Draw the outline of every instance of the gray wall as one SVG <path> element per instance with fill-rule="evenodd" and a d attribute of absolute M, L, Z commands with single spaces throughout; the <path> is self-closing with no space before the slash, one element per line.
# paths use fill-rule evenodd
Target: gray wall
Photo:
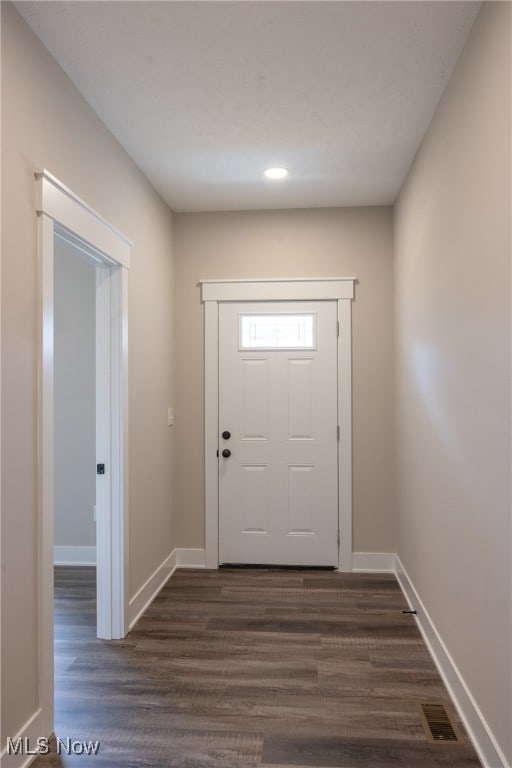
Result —
<path fill-rule="evenodd" d="M 54 508 L 54 544 L 70 546 L 95 546 L 95 525 L 92 514 L 96 496 L 95 469 L 95 282 L 95 268 L 56 237 L 54 276 L 54 445 L 55 471 Z"/>
<path fill-rule="evenodd" d="M 204 543 L 203 328 L 203 310 L 200 300 L 199 279 L 277 277 L 354 276 L 359 279 L 353 306 L 353 354 L 354 546 L 357 551 L 394 552 L 393 445 L 392 253 L 392 213 L 390 208 L 355 208 L 233 213 L 175 214 L 177 341 L 177 439 L 180 449 L 177 459 L 176 488 L 177 496 L 176 539 L 179 546 L 202 547 Z"/>
<path fill-rule="evenodd" d="M 511 138 L 510 105 L 511 90 L 510 3 L 484 3 L 468 42 L 411 171 L 396 208 L 396 375 L 397 457 L 397 551 L 467 685 L 508 760 L 512 761 L 511 728 L 511 631 L 510 366 L 511 324 L 510 304 Z"/>

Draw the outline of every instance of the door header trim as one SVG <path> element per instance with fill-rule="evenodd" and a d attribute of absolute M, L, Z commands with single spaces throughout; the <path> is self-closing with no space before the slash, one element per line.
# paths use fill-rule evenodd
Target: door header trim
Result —
<path fill-rule="evenodd" d="M 59 227 L 61 236 L 67 231 L 72 235 L 74 245 L 82 243 L 88 252 L 93 251 L 92 256 L 96 253 L 103 262 L 130 268 L 133 243 L 121 232 L 44 168 L 34 174 L 36 181 L 36 211 L 37 215 L 46 214 Z"/>
<path fill-rule="evenodd" d="M 219 302 L 226 301 L 244 301 L 333 300 L 354 300 L 354 286 L 357 280 L 354 276 L 343 278 L 311 278 L 230 280 L 200 280 L 201 292 L 201 298 L 202 302 L 213 301 Z"/>

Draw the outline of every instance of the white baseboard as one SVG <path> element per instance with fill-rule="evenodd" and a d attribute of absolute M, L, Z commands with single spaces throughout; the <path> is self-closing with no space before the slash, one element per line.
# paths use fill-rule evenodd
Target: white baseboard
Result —
<path fill-rule="evenodd" d="M 164 560 L 138 591 L 130 600 L 128 616 L 129 622 L 130 631 L 144 612 L 149 606 L 177 568 L 205 568 L 205 549 L 175 548 Z"/>
<path fill-rule="evenodd" d="M 179 548 L 174 551 L 177 553 L 177 567 L 182 568 L 205 568 L 205 549 Z"/>
<path fill-rule="evenodd" d="M 510 768 L 507 760 L 496 741 L 484 717 L 442 639 L 397 554 L 395 560 L 395 573 L 404 594 L 411 608 L 417 611 L 416 620 L 421 633 L 470 738 L 476 750 L 484 768 Z"/>
<path fill-rule="evenodd" d="M 54 545 L 54 565 L 69 566 L 92 566 L 96 565 L 96 546 L 70 546 Z"/>
<path fill-rule="evenodd" d="M 353 552 L 353 563 L 352 570 L 356 572 L 395 572 L 395 553 L 357 552 Z"/>
<path fill-rule="evenodd" d="M 144 612 L 149 606 L 162 588 L 175 571 L 177 566 L 177 551 L 175 548 L 155 570 L 134 596 L 130 599 L 128 612 L 129 630 L 131 630 Z"/>
<path fill-rule="evenodd" d="M 0 768 L 27 768 L 36 756 L 33 752 L 37 749 L 37 738 L 48 736 L 43 730 L 43 710 L 39 708 L 27 721 L 17 734 L 13 736 L 7 733 L 6 742 L 0 754 Z M 10 738 L 15 750 L 17 745 L 19 745 L 18 754 L 8 754 L 9 742 Z"/>

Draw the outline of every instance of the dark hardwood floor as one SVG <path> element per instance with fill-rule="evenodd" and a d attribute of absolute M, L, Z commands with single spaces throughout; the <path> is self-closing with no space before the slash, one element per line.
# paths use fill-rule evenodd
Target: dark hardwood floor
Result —
<path fill-rule="evenodd" d="M 421 639 L 412 616 L 401 614 L 407 606 L 393 575 L 257 569 L 176 572 L 133 631 L 123 641 L 105 642 L 95 638 L 94 569 L 60 568 L 56 570 L 56 734 L 62 740 L 101 742 L 96 756 L 55 754 L 38 757 L 33 765 L 39 768 L 71 765 L 134 768 L 306 768 L 423 768 L 480 766 L 478 760 L 457 719 L 438 674 Z M 423 700 L 444 703 L 463 736 L 458 743 L 431 743 L 425 733 L 418 706 Z"/>

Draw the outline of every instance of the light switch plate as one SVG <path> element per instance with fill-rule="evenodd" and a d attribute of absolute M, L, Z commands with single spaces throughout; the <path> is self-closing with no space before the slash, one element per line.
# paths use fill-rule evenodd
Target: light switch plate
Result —
<path fill-rule="evenodd" d="M 174 426 L 174 408 L 170 407 L 168 409 L 168 415 L 167 420 L 168 426 Z"/>

